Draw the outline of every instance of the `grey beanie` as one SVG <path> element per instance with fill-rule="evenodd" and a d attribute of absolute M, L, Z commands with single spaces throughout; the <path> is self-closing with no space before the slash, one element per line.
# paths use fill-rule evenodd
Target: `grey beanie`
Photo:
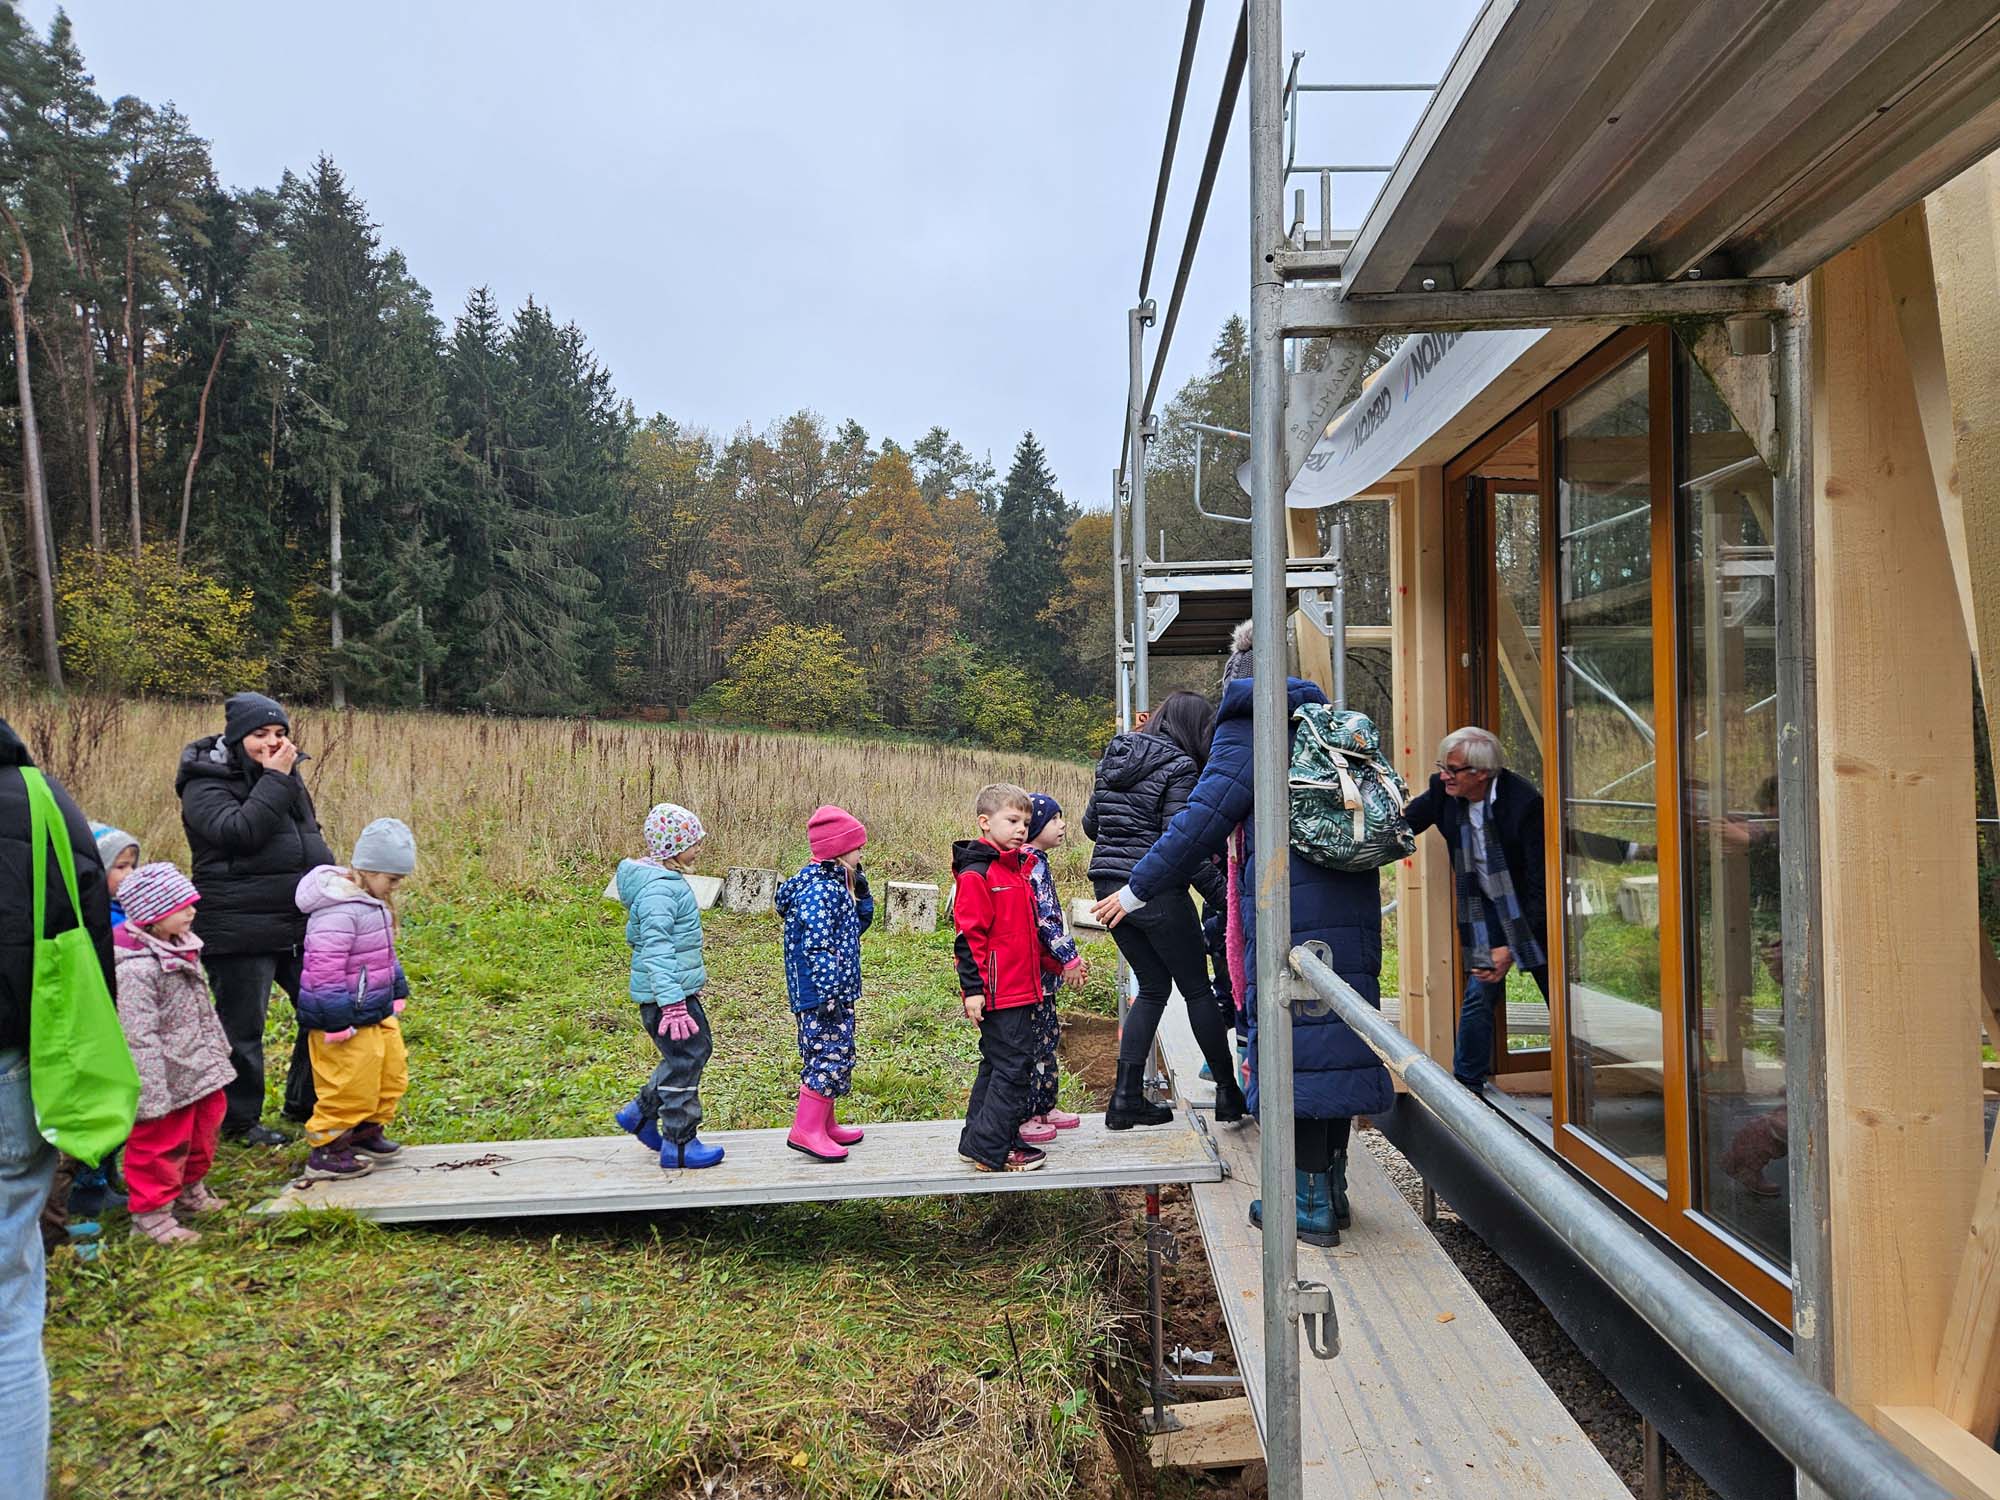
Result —
<path fill-rule="evenodd" d="M 1222 679 L 1225 686 L 1231 681 L 1251 676 L 1253 665 L 1252 652 L 1253 630 L 1252 622 L 1244 621 L 1232 629 L 1230 644 L 1230 652 L 1225 665 Z"/>
<path fill-rule="evenodd" d="M 123 852 L 129 848 L 136 852 L 140 849 L 139 839 L 124 830 L 99 823 L 92 823 L 91 831 L 103 868 L 109 871 Z"/>
<path fill-rule="evenodd" d="M 396 818 L 381 818 L 368 823 L 355 842 L 351 864 L 354 869 L 387 874 L 408 875 L 414 872 L 416 860 L 416 847 L 413 833 L 405 823 Z"/>

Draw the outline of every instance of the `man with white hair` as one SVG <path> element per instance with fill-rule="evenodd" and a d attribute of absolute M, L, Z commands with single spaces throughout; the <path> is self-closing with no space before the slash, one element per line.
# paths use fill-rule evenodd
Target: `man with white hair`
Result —
<path fill-rule="evenodd" d="M 1495 1012 L 1504 1013 L 1506 975 L 1517 966 L 1531 975 L 1547 1000 L 1547 933 L 1543 795 L 1530 781 L 1504 767 L 1500 742 L 1490 730 L 1469 725 L 1444 736 L 1427 790 L 1410 801 L 1405 812 L 1413 833 L 1435 827 L 1451 848 L 1455 876 L 1454 897 L 1467 981 L 1457 1029 L 1453 1068 L 1458 1080 L 1476 1091 L 1482 1088 L 1493 1066 Z M 1619 863 L 1644 855 L 1643 848 L 1579 829 L 1569 835 L 1570 848 L 1588 857 Z"/>

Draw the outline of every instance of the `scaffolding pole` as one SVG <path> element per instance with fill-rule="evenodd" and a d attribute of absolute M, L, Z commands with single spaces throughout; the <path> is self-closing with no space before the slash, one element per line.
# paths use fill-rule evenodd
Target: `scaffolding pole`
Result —
<path fill-rule="evenodd" d="M 1290 928 L 1288 682 L 1285 631 L 1285 574 L 1289 543 L 1284 488 L 1286 378 L 1278 252 L 1284 246 L 1284 78 L 1280 0 L 1250 0 L 1246 7 L 1250 132 L 1250 325 L 1253 678 L 1253 750 L 1256 937 L 1254 959 L 1260 1018 L 1258 1046 L 1266 1403 L 1263 1428 L 1270 1500 L 1302 1500 L 1300 1417 L 1292 1031 L 1288 1005 Z"/>
<path fill-rule="evenodd" d="M 1151 423 L 1147 417 L 1143 367 L 1144 329 L 1155 322 L 1156 304 L 1147 298 L 1128 312 L 1129 380 L 1126 444 L 1126 478 L 1129 497 L 1133 659 L 1131 712 L 1135 714 L 1150 708 L 1147 611 L 1144 582 L 1146 555 L 1146 503 L 1147 439 Z"/>
<path fill-rule="evenodd" d="M 1125 587 L 1122 530 L 1125 520 L 1122 477 L 1114 470 L 1112 480 L 1110 544 L 1111 554 L 1113 614 L 1113 665 L 1117 720 L 1119 731 L 1129 731 L 1132 725 L 1130 685 L 1126 670 Z"/>

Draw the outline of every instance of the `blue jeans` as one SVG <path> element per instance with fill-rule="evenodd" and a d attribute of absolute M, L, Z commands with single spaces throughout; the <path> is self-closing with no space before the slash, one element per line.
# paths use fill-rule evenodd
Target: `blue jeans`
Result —
<path fill-rule="evenodd" d="M 1504 1015 L 1506 986 L 1504 982 L 1496 983 L 1482 980 L 1468 973 L 1457 1029 L 1453 1071 L 1460 1082 L 1476 1090 L 1482 1087 L 1492 1070 L 1496 1010 Z M 1526 970 L 1536 982 L 1546 1000 L 1548 995 L 1547 966 L 1543 965 Z"/>
<path fill-rule="evenodd" d="M 57 1154 L 38 1133 L 30 1090 L 28 1055 L 21 1049 L 0 1050 L 0 1414 L 0 1495 L 36 1500 L 45 1494 L 49 1419 L 49 1388 L 42 1347 L 46 1268 L 38 1218 L 52 1183 Z"/>

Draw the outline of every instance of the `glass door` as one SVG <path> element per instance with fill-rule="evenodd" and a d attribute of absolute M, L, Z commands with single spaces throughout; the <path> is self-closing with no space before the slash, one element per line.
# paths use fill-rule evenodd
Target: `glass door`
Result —
<path fill-rule="evenodd" d="M 1659 734 L 1655 672 L 1654 427 L 1651 351 L 1642 349 L 1557 408 L 1552 416 L 1556 481 L 1554 587 L 1562 868 L 1562 980 L 1568 1020 L 1565 1053 L 1567 1121 L 1663 1193 L 1670 1177 L 1662 893 L 1657 857 Z"/>

